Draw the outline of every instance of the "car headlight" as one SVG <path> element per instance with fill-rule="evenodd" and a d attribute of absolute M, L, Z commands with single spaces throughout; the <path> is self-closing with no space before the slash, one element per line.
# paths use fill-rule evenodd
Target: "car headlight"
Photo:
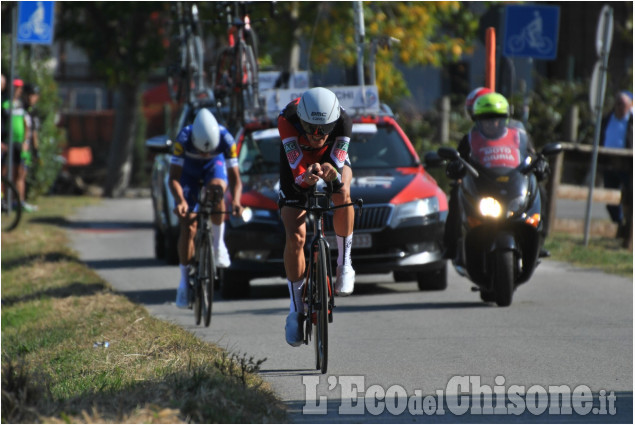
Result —
<path fill-rule="evenodd" d="M 232 226 L 237 227 L 244 225 L 248 222 L 251 223 L 264 223 L 275 224 L 279 221 L 278 217 L 277 210 L 260 209 L 256 208 L 246 207 L 242 216 L 240 217 L 230 216 L 230 221 Z"/>
<path fill-rule="evenodd" d="M 482 216 L 487 217 L 498 218 L 502 212 L 502 208 L 499 202 L 495 199 L 491 197 L 485 197 L 480 200 L 479 205 L 479 209 Z"/>
<path fill-rule="evenodd" d="M 400 205 L 396 205 L 390 223 L 390 227 L 395 228 L 408 220 L 422 218 L 431 214 L 439 212 L 439 202 L 437 197 L 431 197 L 422 199 L 406 203 Z"/>

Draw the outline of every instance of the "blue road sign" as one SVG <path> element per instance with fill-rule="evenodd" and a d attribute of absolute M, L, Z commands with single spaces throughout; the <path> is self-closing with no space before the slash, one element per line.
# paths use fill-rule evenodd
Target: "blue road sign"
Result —
<path fill-rule="evenodd" d="M 510 56 L 529 57 L 548 60 L 555 59 L 557 55 L 557 51 L 559 24 L 559 14 L 560 10 L 558 6 L 541 6 L 535 5 L 519 6 L 515 5 L 506 7 L 503 56 Z"/>
<path fill-rule="evenodd" d="M 24 44 L 52 44 L 53 39 L 54 21 L 54 1 L 19 1 L 18 6 L 17 42 Z"/>

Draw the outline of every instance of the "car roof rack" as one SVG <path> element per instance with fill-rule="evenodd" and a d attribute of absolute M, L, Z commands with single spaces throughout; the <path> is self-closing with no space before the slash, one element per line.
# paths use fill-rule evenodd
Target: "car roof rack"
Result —
<path fill-rule="evenodd" d="M 328 86 L 327 88 L 335 93 L 342 107 L 352 116 L 377 115 L 382 115 L 395 116 L 387 105 L 380 103 L 377 86 L 372 85 L 358 86 Z M 300 96 L 310 88 L 277 89 L 266 89 L 261 91 L 261 98 L 264 99 L 264 115 L 269 119 L 275 119 L 288 103 Z"/>

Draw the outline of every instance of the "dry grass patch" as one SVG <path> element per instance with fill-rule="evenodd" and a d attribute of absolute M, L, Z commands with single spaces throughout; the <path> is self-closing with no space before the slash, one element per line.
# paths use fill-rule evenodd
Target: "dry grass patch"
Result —
<path fill-rule="evenodd" d="M 286 421 L 286 414 L 280 403 L 256 373 L 262 361 L 243 354 L 229 353 L 198 339 L 178 326 L 155 319 L 145 309 L 113 291 L 95 272 L 84 266 L 66 246 L 65 231 L 57 225 L 66 222 L 57 216 L 64 200 L 50 203 L 45 198 L 40 201 L 40 208 L 54 218 L 26 216 L 33 221 L 21 224 L 17 231 L 2 236 L 2 422 L 90 423 L 269 422 Z"/>

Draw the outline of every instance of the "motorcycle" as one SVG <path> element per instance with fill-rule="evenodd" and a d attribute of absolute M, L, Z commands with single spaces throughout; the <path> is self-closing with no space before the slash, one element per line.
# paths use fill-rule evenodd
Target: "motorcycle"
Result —
<path fill-rule="evenodd" d="M 461 212 L 461 229 L 457 244 L 457 257 L 452 261 L 456 271 L 477 285 L 482 301 L 494 302 L 499 306 L 510 306 L 514 292 L 519 285 L 528 281 L 539 263 L 545 237 L 544 206 L 546 201 L 540 193 L 539 183 L 535 173 L 537 163 L 562 151 L 562 146 L 556 142 L 547 145 L 537 154 L 521 153 L 520 164 L 517 168 L 487 168 L 482 164 L 467 161 L 460 156 L 457 150 L 449 147 L 440 147 L 437 152 L 441 160 L 448 160 L 447 168 L 455 161 L 460 161 L 467 171 L 459 183 L 458 202 Z"/>

